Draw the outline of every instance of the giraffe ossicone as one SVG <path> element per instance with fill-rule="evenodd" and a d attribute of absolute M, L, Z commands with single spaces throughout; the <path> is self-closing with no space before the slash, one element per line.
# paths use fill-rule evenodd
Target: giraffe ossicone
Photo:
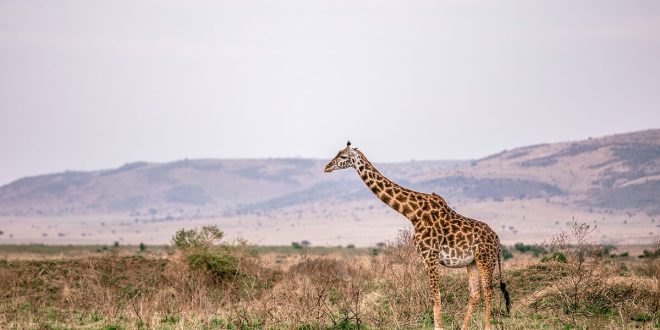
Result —
<path fill-rule="evenodd" d="M 480 289 L 484 291 L 485 311 L 485 329 L 490 329 L 490 321 L 493 295 L 492 282 L 495 265 L 499 268 L 500 287 L 505 299 L 507 314 L 510 308 L 510 299 L 502 278 L 501 265 L 501 248 L 498 236 L 486 223 L 465 217 L 450 208 L 442 197 L 434 193 L 428 194 L 407 189 L 388 179 L 379 172 L 360 150 L 351 147 L 350 140 L 345 148 L 340 150 L 337 154 L 325 167 L 324 171 L 328 173 L 339 169 L 354 168 L 367 186 L 379 199 L 412 222 L 414 229 L 413 241 L 422 260 L 429 279 L 433 300 L 434 330 L 442 329 L 442 318 L 439 286 L 440 266 L 455 268 L 466 268 L 470 293 L 462 329 L 467 329 L 474 309 L 480 298 Z"/>

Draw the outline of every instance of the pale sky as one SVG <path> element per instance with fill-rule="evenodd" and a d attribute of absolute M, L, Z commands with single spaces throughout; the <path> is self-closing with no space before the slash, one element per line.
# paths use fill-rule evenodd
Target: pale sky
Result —
<path fill-rule="evenodd" d="M 132 161 L 168 161 L 185 158 L 302 157 L 331 158 L 348 138 L 375 162 L 402 161 L 413 159 L 474 159 L 514 147 L 546 142 L 557 142 L 660 127 L 660 1 L 519 1 L 361 0 L 107 1 L 58 1 L 0 0 L 0 185 L 25 176 L 67 170 L 89 170 L 115 167 Z"/>

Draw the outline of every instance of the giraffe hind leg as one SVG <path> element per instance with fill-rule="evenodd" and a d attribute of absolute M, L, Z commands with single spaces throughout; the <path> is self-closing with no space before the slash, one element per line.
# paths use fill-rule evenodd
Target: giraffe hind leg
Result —
<path fill-rule="evenodd" d="M 473 263 L 467 266 L 469 289 L 470 290 L 468 304 L 462 327 L 463 330 L 468 329 L 471 318 L 473 311 L 479 300 L 480 296 L 480 272 L 478 268 L 475 263 Z"/>
<path fill-rule="evenodd" d="M 484 262 L 480 267 L 481 286 L 484 294 L 485 312 L 484 323 L 485 321 L 485 329 L 490 330 L 491 326 L 490 321 L 492 308 L 493 292 L 492 280 L 493 276 L 494 268 L 494 264 L 490 262 Z"/>

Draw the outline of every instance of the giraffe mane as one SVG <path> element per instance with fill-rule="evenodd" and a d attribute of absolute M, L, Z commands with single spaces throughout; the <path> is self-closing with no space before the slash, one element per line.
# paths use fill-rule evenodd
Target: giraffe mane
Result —
<path fill-rule="evenodd" d="M 358 153 L 358 154 L 364 162 L 367 165 L 374 169 L 376 169 L 376 168 L 367 158 L 362 151 L 361 151 L 356 148 L 355 147 L 354 151 Z"/>
<path fill-rule="evenodd" d="M 355 149 L 354 150 L 359 154 L 365 165 L 369 167 L 380 174 L 384 178 L 390 181 L 401 189 L 415 193 L 425 194 L 421 192 L 417 192 L 407 188 L 403 187 L 392 181 L 386 178 L 367 158 L 362 151 Z M 434 192 L 425 195 L 430 195 L 434 201 L 438 203 L 441 206 L 447 207 L 449 210 L 448 204 L 444 198 Z"/>

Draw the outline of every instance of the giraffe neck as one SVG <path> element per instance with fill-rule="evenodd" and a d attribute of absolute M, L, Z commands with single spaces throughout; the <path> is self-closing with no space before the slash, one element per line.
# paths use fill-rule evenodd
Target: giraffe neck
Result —
<path fill-rule="evenodd" d="M 367 159 L 362 152 L 358 151 L 355 161 L 355 168 L 361 178 L 370 190 L 382 201 L 396 211 L 400 213 L 410 220 L 414 222 L 414 212 L 409 203 L 414 196 L 418 193 L 402 187 L 396 183 L 390 180 L 380 173 Z"/>

